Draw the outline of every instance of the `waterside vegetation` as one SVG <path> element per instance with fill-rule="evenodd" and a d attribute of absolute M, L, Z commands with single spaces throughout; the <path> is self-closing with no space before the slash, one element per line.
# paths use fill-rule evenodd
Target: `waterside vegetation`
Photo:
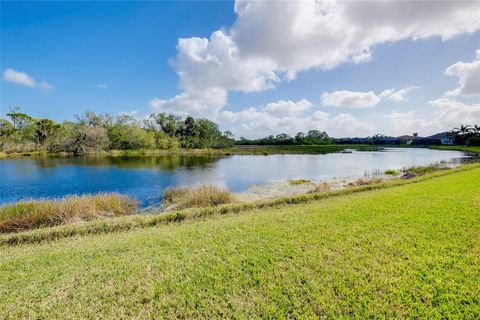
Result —
<path fill-rule="evenodd" d="M 0 313 L 7 318 L 105 318 L 155 318 L 161 315 L 171 318 L 302 318 L 348 318 L 354 316 L 360 318 L 452 318 L 475 319 L 480 317 L 479 285 L 480 269 L 478 213 L 480 209 L 480 166 L 476 164 L 450 170 L 440 171 L 410 180 L 393 180 L 384 184 L 357 187 L 337 192 L 317 193 L 260 204 L 233 204 L 212 208 L 170 213 L 163 215 L 130 216 L 56 227 L 2 236 L 0 251 Z M 9 246 L 15 242 L 36 242 L 74 235 L 78 237 L 54 242 Z"/>
<path fill-rule="evenodd" d="M 222 193 L 224 189 L 215 188 L 215 192 L 220 190 L 220 195 L 210 197 L 211 193 L 205 192 L 193 192 L 193 201 L 182 203 L 183 209 L 178 209 L 167 212 L 151 212 L 147 214 L 137 214 L 109 219 L 100 219 L 79 223 L 75 223 L 20 232 L 0 235 L 0 244 L 14 244 L 36 242 L 80 235 L 112 232 L 135 229 L 183 221 L 200 219 L 232 213 L 239 213 L 250 210 L 267 208 L 308 202 L 360 192 L 400 186 L 402 185 L 420 182 L 436 177 L 480 168 L 480 164 L 475 163 L 448 170 L 431 171 L 427 174 L 415 174 L 403 179 L 385 179 L 374 177 L 369 179 L 365 178 L 356 180 L 347 188 L 339 190 L 331 190 L 329 183 L 321 183 L 313 186 L 312 190 L 306 194 L 249 202 L 243 202 L 235 201 L 235 197 L 228 192 Z M 177 193 L 177 189 L 173 189 L 170 195 L 166 195 L 167 203 L 169 198 L 177 199 L 177 194 L 184 194 L 183 190 Z M 220 199 L 227 204 L 216 203 L 212 204 L 212 199 Z M 198 198 L 202 195 L 210 195 L 204 199 Z M 189 192 L 197 188 L 190 188 Z M 198 207 L 201 203 L 204 207 Z"/>
<path fill-rule="evenodd" d="M 78 196 L 68 196 L 62 199 L 20 201 L 15 203 L 0 205 L 0 233 L 16 232 L 31 229 L 54 226 L 62 224 L 81 222 L 108 217 L 117 217 L 132 214 L 137 210 L 137 205 L 136 201 L 131 199 L 127 196 L 114 193 L 107 193 L 103 194 Z"/>
<path fill-rule="evenodd" d="M 229 132 L 221 132 L 215 123 L 207 119 L 188 116 L 184 119 L 175 115 L 162 113 L 152 114 L 142 121 L 130 115 L 122 114 L 115 117 L 109 114 L 97 114 L 93 112 L 86 112 L 82 115 L 76 117 L 76 121 L 65 121 L 61 123 L 57 123 L 49 119 L 36 119 L 27 114 L 21 112 L 19 108 L 13 108 L 7 115 L 10 120 L 0 118 L 0 150 L 5 154 L 15 153 L 42 152 L 75 154 L 96 153 L 114 150 L 173 150 L 181 148 L 186 149 L 211 149 L 227 148 L 234 145 L 233 135 Z"/>
<path fill-rule="evenodd" d="M 162 204 L 165 211 L 171 211 L 180 210 L 188 208 L 207 207 L 216 206 L 224 204 L 231 203 L 235 201 L 233 194 L 225 188 L 212 185 L 205 185 L 201 186 L 186 186 L 169 188 L 164 191 L 162 199 Z"/>

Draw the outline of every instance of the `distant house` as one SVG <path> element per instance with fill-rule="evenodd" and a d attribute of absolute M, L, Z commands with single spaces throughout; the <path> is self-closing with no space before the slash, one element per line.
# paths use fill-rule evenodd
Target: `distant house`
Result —
<path fill-rule="evenodd" d="M 387 145 L 399 145 L 403 144 L 422 145 L 453 145 L 453 140 L 449 136 L 449 132 L 443 132 L 427 137 L 419 137 L 418 134 L 411 135 L 405 135 L 397 137 L 380 136 L 376 136 L 368 138 L 355 137 L 351 138 L 343 138 L 333 139 L 334 144 L 364 144 Z"/>
<path fill-rule="evenodd" d="M 412 144 L 417 145 L 453 145 L 453 140 L 449 137 L 449 133 L 447 132 L 443 132 L 427 137 L 416 137 L 412 140 Z"/>
<path fill-rule="evenodd" d="M 396 138 L 399 140 L 403 143 L 406 144 L 411 144 L 414 138 L 414 136 L 407 135 L 403 135 L 399 137 Z"/>
<path fill-rule="evenodd" d="M 356 137 L 352 138 L 344 138 L 334 139 L 334 143 L 339 144 L 369 144 L 370 142 L 371 141 L 367 138 L 363 138 Z"/>
<path fill-rule="evenodd" d="M 450 137 L 448 132 L 443 132 L 431 136 L 427 138 L 437 141 L 440 141 L 440 144 L 443 145 L 453 145 L 453 141 Z"/>
<path fill-rule="evenodd" d="M 379 137 L 373 139 L 373 143 L 377 145 L 398 145 L 403 143 L 400 139 L 393 137 Z"/>

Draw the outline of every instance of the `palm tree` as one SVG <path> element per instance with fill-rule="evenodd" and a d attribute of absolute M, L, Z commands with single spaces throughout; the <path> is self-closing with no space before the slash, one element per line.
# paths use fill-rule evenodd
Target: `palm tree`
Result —
<path fill-rule="evenodd" d="M 465 135 L 471 133 L 473 128 L 472 127 L 471 125 L 463 125 L 463 124 L 459 127 L 461 128 L 455 128 L 451 131 L 453 132 L 461 135 Z"/>
<path fill-rule="evenodd" d="M 477 135 L 480 134 L 480 125 L 475 125 L 474 124 L 473 129 Z"/>
<path fill-rule="evenodd" d="M 448 132 L 447 133 L 447 137 L 453 140 L 454 142 L 456 139 L 456 137 L 460 134 L 454 129 Z"/>

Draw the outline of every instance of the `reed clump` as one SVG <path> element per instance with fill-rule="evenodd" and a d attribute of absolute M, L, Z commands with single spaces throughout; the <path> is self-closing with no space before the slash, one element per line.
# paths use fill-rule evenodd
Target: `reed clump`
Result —
<path fill-rule="evenodd" d="M 405 167 L 402 171 L 409 174 L 416 175 L 422 175 L 435 172 L 437 171 L 446 170 L 450 169 L 447 163 L 445 162 L 439 162 L 433 164 L 421 166 L 413 166 L 406 168 Z"/>
<path fill-rule="evenodd" d="M 162 204 L 165 210 L 168 211 L 179 210 L 189 208 L 195 208 L 210 207 L 234 202 L 234 196 L 230 191 L 225 188 L 212 185 L 205 185 L 196 187 L 188 186 L 170 188 L 165 191 L 162 198 Z"/>
<path fill-rule="evenodd" d="M 300 185 L 304 184 L 312 182 L 311 181 L 307 179 L 293 179 L 295 180 L 290 180 L 288 181 L 290 185 Z"/>
<path fill-rule="evenodd" d="M 364 178 L 358 179 L 347 184 L 349 185 L 346 185 L 350 187 L 359 186 L 364 186 L 368 185 L 379 184 L 385 182 L 385 180 L 386 179 L 377 177 L 375 178 L 370 178 L 368 179 Z"/>
<path fill-rule="evenodd" d="M 38 200 L 20 201 L 15 203 L 0 205 L 0 232 L 4 233 L 21 231 L 36 228 L 53 226 L 80 221 L 86 221 L 104 217 L 114 217 L 132 214 L 136 211 L 138 203 L 127 196 L 114 193 L 106 193 L 95 195 L 69 196 L 61 199 L 49 200 Z"/>
<path fill-rule="evenodd" d="M 309 192 L 309 193 L 313 193 L 326 192 L 331 191 L 331 187 L 329 183 L 327 182 L 323 182 L 319 184 L 316 184 L 314 188 L 314 189 Z"/>
<path fill-rule="evenodd" d="M 384 173 L 384 174 L 389 175 L 396 176 L 400 173 L 397 170 L 393 169 L 387 169 L 389 170 L 385 170 Z"/>

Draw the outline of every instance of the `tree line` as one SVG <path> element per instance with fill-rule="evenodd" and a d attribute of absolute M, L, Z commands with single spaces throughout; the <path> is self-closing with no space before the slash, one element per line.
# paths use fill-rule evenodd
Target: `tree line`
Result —
<path fill-rule="evenodd" d="M 326 132 L 317 130 L 310 130 L 306 133 L 300 131 L 293 137 L 284 133 L 273 135 L 258 139 L 247 139 L 242 137 L 236 142 L 233 135 L 230 131 L 221 132 L 216 122 L 203 118 L 195 118 L 188 116 L 184 119 L 176 115 L 163 113 L 153 113 L 143 120 L 124 114 L 113 116 L 107 113 L 103 114 L 88 111 L 81 115 L 75 116 L 75 121 L 65 121 L 58 123 L 50 119 L 35 118 L 23 112 L 16 106 L 6 115 L 8 119 L 0 118 L 0 150 L 7 153 L 36 151 L 63 152 L 82 154 L 92 151 L 158 149 L 230 148 L 236 144 L 241 145 L 323 145 L 335 143 L 342 143 L 329 137 Z M 455 145 L 480 145 L 480 126 L 462 125 L 448 132 Z M 370 143 L 387 138 L 382 135 L 376 135 L 368 139 Z"/>
<path fill-rule="evenodd" d="M 188 116 L 184 119 L 176 115 L 163 113 L 154 113 L 144 120 L 139 120 L 132 116 L 124 114 L 113 116 L 107 113 L 103 114 L 88 111 L 81 115 L 75 117 L 75 121 L 65 121 L 58 123 L 50 119 L 38 119 L 20 111 L 19 107 L 14 107 L 6 115 L 8 119 L 0 118 L 0 149 L 4 152 L 25 152 L 34 151 L 67 152 L 77 154 L 81 154 L 92 151 L 148 149 L 207 148 L 227 148 L 234 145 L 233 134 L 229 131 L 221 132 L 217 124 L 207 119 Z"/>
<path fill-rule="evenodd" d="M 309 130 L 307 133 L 299 132 L 293 137 L 285 133 L 282 133 L 275 136 L 274 135 L 270 135 L 266 137 L 258 139 L 247 139 L 242 136 L 236 144 L 243 145 L 321 145 L 332 144 L 332 140 L 326 132 L 322 132 L 318 130 Z"/>
<path fill-rule="evenodd" d="M 480 146 L 480 125 L 463 125 L 462 125 L 451 130 L 449 133 L 450 138 L 453 140 L 454 144 L 461 145 Z"/>

